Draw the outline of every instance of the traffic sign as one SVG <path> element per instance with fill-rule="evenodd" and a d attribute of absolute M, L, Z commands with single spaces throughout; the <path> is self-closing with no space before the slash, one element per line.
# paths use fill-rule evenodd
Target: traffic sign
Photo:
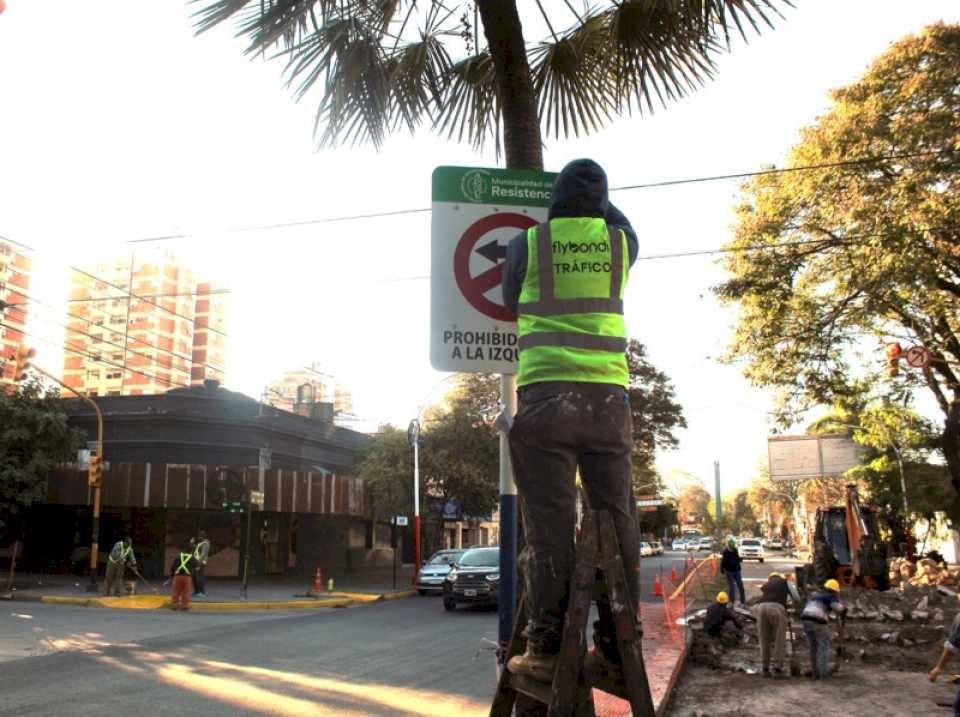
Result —
<path fill-rule="evenodd" d="M 431 328 L 430 353 L 432 367 L 442 371 L 516 373 L 517 345 L 515 316 L 503 305 L 502 278 L 508 242 L 517 234 L 546 220 L 555 173 L 479 168 L 440 166 L 432 174 L 431 277 Z"/>
<path fill-rule="evenodd" d="M 929 364 L 930 358 L 930 351 L 922 346 L 914 346 L 907 349 L 905 353 L 905 357 L 908 365 L 914 368 L 924 368 Z"/>
<path fill-rule="evenodd" d="M 270 469 L 272 461 L 272 450 L 267 448 L 259 448 L 259 465 L 266 469 Z"/>
<path fill-rule="evenodd" d="M 408 516 L 396 516 L 394 520 L 395 520 L 395 525 L 399 527 L 403 527 L 408 525 Z"/>
<path fill-rule="evenodd" d="M 655 508 L 659 506 L 665 505 L 665 501 L 662 499 L 641 499 L 636 501 L 637 507 L 651 507 Z"/>

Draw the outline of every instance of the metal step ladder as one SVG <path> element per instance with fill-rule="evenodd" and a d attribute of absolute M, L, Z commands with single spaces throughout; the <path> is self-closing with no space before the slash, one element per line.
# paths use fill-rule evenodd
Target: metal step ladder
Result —
<path fill-rule="evenodd" d="M 570 594 L 559 653 L 552 683 L 539 682 L 523 675 L 510 673 L 506 666 L 510 658 L 527 650 L 523 634 L 526 618 L 525 599 L 521 600 L 504 664 L 490 712 L 490 717 L 510 717 L 514 714 L 527 716 L 542 715 L 549 717 L 591 717 L 595 715 L 592 687 L 629 701 L 634 717 L 654 717 L 655 712 L 642 656 L 641 636 L 636 609 L 628 591 L 616 534 L 611 516 L 607 511 L 586 510 L 576 547 Z M 622 669 L 611 672 L 589 669 L 585 663 L 587 627 L 592 599 L 598 589 L 609 594 Z M 597 569 L 602 570 L 602 577 L 598 579 Z"/>

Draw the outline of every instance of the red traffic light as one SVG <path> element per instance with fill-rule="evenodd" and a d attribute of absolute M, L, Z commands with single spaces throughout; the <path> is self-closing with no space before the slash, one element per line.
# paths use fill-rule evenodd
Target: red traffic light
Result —
<path fill-rule="evenodd" d="M 887 363 L 887 376 L 892 378 L 898 375 L 899 369 L 898 362 L 903 353 L 902 348 L 899 342 L 894 342 L 887 345 L 886 349 Z"/>

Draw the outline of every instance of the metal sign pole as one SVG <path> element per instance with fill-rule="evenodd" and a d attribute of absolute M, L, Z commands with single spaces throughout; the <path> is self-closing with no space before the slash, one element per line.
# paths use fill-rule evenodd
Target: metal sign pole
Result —
<path fill-rule="evenodd" d="M 499 629 L 498 634 L 500 644 L 504 649 L 509 642 L 512 632 L 517 600 L 516 586 L 517 578 L 516 568 L 517 532 L 517 490 L 511 466 L 508 433 L 500 431 L 500 454 L 499 469 L 500 491 L 500 523 L 499 536 L 500 558 L 500 592 L 498 602 Z M 513 416 L 516 412 L 516 375 L 502 374 L 500 380 L 500 397 L 503 409 L 508 415 Z"/>

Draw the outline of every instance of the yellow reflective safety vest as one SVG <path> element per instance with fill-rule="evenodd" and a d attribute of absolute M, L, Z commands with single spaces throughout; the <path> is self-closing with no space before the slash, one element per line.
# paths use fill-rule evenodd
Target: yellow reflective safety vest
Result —
<path fill-rule="evenodd" d="M 127 547 L 123 541 L 119 541 L 114 547 L 108 557 L 109 562 L 115 564 L 124 562 L 130 558 L 132 551 L 132 546 Z M 112 556 L 114 552 L 118 552 L 118 556 L 116 559 Z"/>
<path fill-rule="evenodd" d="M 191 553 L 179 552 L 180 564 L 174 573 L 177 575 L 191 575 L 189 562 L 194 555 Z"/>
<path fill-rule="evenodd" d="M 527 230 L 528 263 L 518 303 L 519 386 L 548 381 L 571 381 L 628 385 L 626 329 L 623 314 L 623 296 L 628 276 L 628 253 L 626 237 L 622 231 L 611 229 L 601 217 L 557 218 Z"/>

